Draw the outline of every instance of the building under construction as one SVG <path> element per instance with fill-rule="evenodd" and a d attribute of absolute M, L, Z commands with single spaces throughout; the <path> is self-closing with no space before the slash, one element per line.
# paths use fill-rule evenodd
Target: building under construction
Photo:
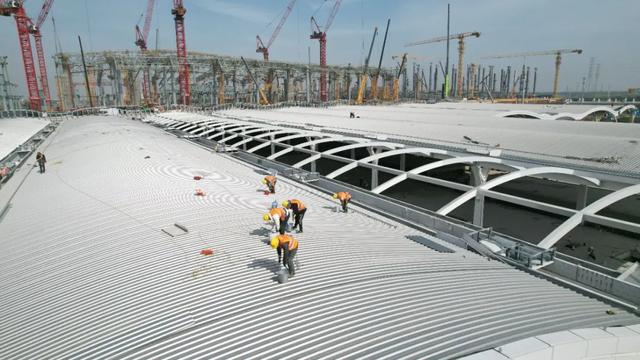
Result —
<path fill-rule="evenodd" d="M 145 70 L 149 71 L 151 86 L 151 104 L 166 107 L 182 103 L 180 98 L 178 60 L 175 51 L 160 50 L 143 53 L 135 51 L 105 51 L 85 54 L 87 88 L 81 54 L 60 53 L 55 55 L 57 88 L 62 110 L 86 106 L 127 106 L 146 105 L 143 96 L 143 74 Z M 269 103 L 291 101 L 320 102 L 320 78 L 323 70 L 317 65 L 254 60 L 246 59 L 246 67 L 241 58 L 194 52 L 190 52 L 188 56 L 190 75 L 191 106 L 210 107 L 227 103 L 260 103 L 260 92 L 264 94 Z M 354 99 L 357 91 L 358 76 L 362 71 L 362 67 L 344 66 L 327 66 L 328 101 Z M 381 75 L 385 81 L 379 84 L 377 100 L 391 100 L 394 70 L 382 68 Z"/>

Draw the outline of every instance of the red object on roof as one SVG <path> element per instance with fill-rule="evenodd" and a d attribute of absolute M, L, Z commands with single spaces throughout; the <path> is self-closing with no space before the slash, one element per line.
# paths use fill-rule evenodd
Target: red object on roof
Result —
<path fill-rule="evenodd" d="M 195 191 L 195 195 L 198 196 L 204 196 L 206 195 L 202 189 L 196 189 Z"/>
<path fill-rule="evenodd" d="M 201 180 L 203 177 L 199 175 L 197 175 L 193 177 L 195 181 L 196 180 Z"/>
<path fill-rule="evenodd" d="M 201 250 L 200 254 L 206 256 L 214 255 L 213 254 L 213 250 L 211 249 L 205 249 Z"/>

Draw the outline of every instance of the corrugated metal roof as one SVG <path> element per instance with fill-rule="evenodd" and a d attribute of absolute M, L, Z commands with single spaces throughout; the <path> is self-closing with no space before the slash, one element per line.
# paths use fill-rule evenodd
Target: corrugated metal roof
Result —
<path fill-rule="evenodd" d="M 217 155 L 148 125 L 108 116 L 67 120 L 46 150 L 49 168 L 45 174 L 31 173 L 14 198 L 12 207 L 0 222 L 0 319 L 0 359 L 68 358 L 114 359 L 257 358 L 450 358 L 539 334 L 575 328 L 639 323 L 637 316 L 621 311 L 609 316 L 605 312 L 610 306 L 460 249 L 452 253 L 438 252 L 408 239 L 412 236 L 432 237 L 359 208 L 351 214 L 336 213 L 328 195 L 281 179 L 276 199 L 301 198 L 308 206 L 304 233 L 300 235 L 299 274 L 283 286 L 273 281 L 277 254 L 267 245 L 261 215 L 275 198 L 260 193 L 261 172 L 233 159 Z M 161 231 L 177 222 L 187 227 L 190 233 L 172 237 Z M 213 257 L 199 255 L 203 248 L 215 249 Z M 194 195 L 195 188 L 202 188 L 208 196 L 200 197 Z M 205 179 L 196 183 L 192 176 L 205 174 Z"/>

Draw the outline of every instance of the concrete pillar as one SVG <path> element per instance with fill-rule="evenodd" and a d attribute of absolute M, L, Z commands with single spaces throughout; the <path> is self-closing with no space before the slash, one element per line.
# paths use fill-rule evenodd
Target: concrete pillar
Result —
<path fill-rule="evenodd" d="M 356 149 L 351 149 L 350 152 L 350 158 L 354 160 L 356 159 Z"/>
<path fill-rule="evenodd" d="M 485 195 L 480 192 L 479 191 L 475 198 L 474 202 L 473 223 L 474 225 L 478 226 L 483 227 L 484 207 L 485 197 L 483 196 Z"/>
<path fill-rule="evenodd" d="M 483 185 L 487 181 L 489 169 L 478 164 L 473 164 L 470 166 L 472 174 L 472 180 L 471 178 L 472 184 L 469 184 L 473 186 L 478 186 Z"/>
<path fill-rule="evenodd" d="M 379 180 L 378 177 L 378 170 L 376 169 L 371 169 L 371 185 L 370 183 L 371 188 L 369 189 L 373 190 L 376 186 L 377 188 Z M 377 154 L 381 152 L 381 149 L 374 149 L 368 148 L 368 150 L 371 156 L 372 155 Z M 375 160 L 371 162 L 371 163 L 375 165 L 378 165 L 378 159 Z"/>
<path fill-rule="evenodd" d="M 399 167 L 401 171 L 406 171 L 406 156 L 405 154 L 401 154 L 400 157 L 400 165 Z"/>
<path fill-rule="evenodd" d="M 578 185 L 578 191 L 576 203 L 576 208 L 577 210 L 581 210 L 585 208 L 587 206 L 588 188 L 586 185 Z"/>

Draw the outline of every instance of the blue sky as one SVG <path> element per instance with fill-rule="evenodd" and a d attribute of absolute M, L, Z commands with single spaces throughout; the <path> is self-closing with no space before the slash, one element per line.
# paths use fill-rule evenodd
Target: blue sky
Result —
<path fill-rule="evenodd" d="M 452 14 L 451 32 L 481 31 L 481 38 L 468 40 L 465 62 L 490 63 L 479 58 L 485 55 L 564 48 L 583 48 L 583 55 L 568 55 L 563 58 L 560 85 L 561 90 L 579 88 L 582 77 L 587 75 L 590 58 L 601 64 L 599 87 L 617 89 L 640 87 L 640 49 L 636 38 L 640 31 L 640 0 L 450 0 Z M 445 61 L 445 43 L 405 48 L 404 43 L 446 34 L 446 1 L 432 0 L 345 0 L 328 35 L 328 63 L 333 64 L 361 64 L 375 25 L 383 32 L 387 18 L 392 18 L 383 65 L 392 65 L 391 55 L 407 51 L 423 58 L 420 62 L 428 66 L 429 61 Z M 260 54 L 255 53 L 255 35 L 259 33 L 266 42 L 289 0 L 185 0 L 187 43 L 188 50 L 258 58 Z M 146 0 L 55 0 L 50 16 L 56 17 L 57 28 L 63 51 L 78 51 L 77 34 L 82 36 L 86 51 L 94 50 L 123 49 L 135 50 L 133 29 L 146 5 Z M 270 49 L 271 59 L 300 62 L 307 62 L 307 47 L 311 47 L 312 62 L 318 62 L 318 43 L 309 39 L 309 18 L 314 12 L 323 24 L 332 5 L 332 0 L 299 0 L 279 37 Z M 14 21 L 3 16 L 0 20 L 0 55 L 8 56 L 12 80 L 20 85 L 20 92 L 24 93 L 24 77 Z M 175 37 L 170 0 L 157 0 L 149 43 L 150 48 L 155 46 L 155 28 L 159 29 L 159 48 L 175 49 Z M 552 82 L 554 62 L 552 57 L 527 58 L 527 65 L 539 68 L 538 90 L 550 90 Z M 49 58 L 54 52 L 53 30 L 50 17 L 43 27 L 44 47 Z M 37 17 L 41 4 L 40 0 L 28 0 L 25 5 L 30 16 Z M 498 66 L 521 66 L 523 59 L 504 59 L 491 62 Z M 377 64 L 382 37 L 378 38 L 372 57 Z M 451 42 L 451 62 L 457 63 L 456 42 Z M 49 73 L 54 74 L 53 62 L 49 61 Z M 49 81 L 53 93 L 55 84 Z"/>

